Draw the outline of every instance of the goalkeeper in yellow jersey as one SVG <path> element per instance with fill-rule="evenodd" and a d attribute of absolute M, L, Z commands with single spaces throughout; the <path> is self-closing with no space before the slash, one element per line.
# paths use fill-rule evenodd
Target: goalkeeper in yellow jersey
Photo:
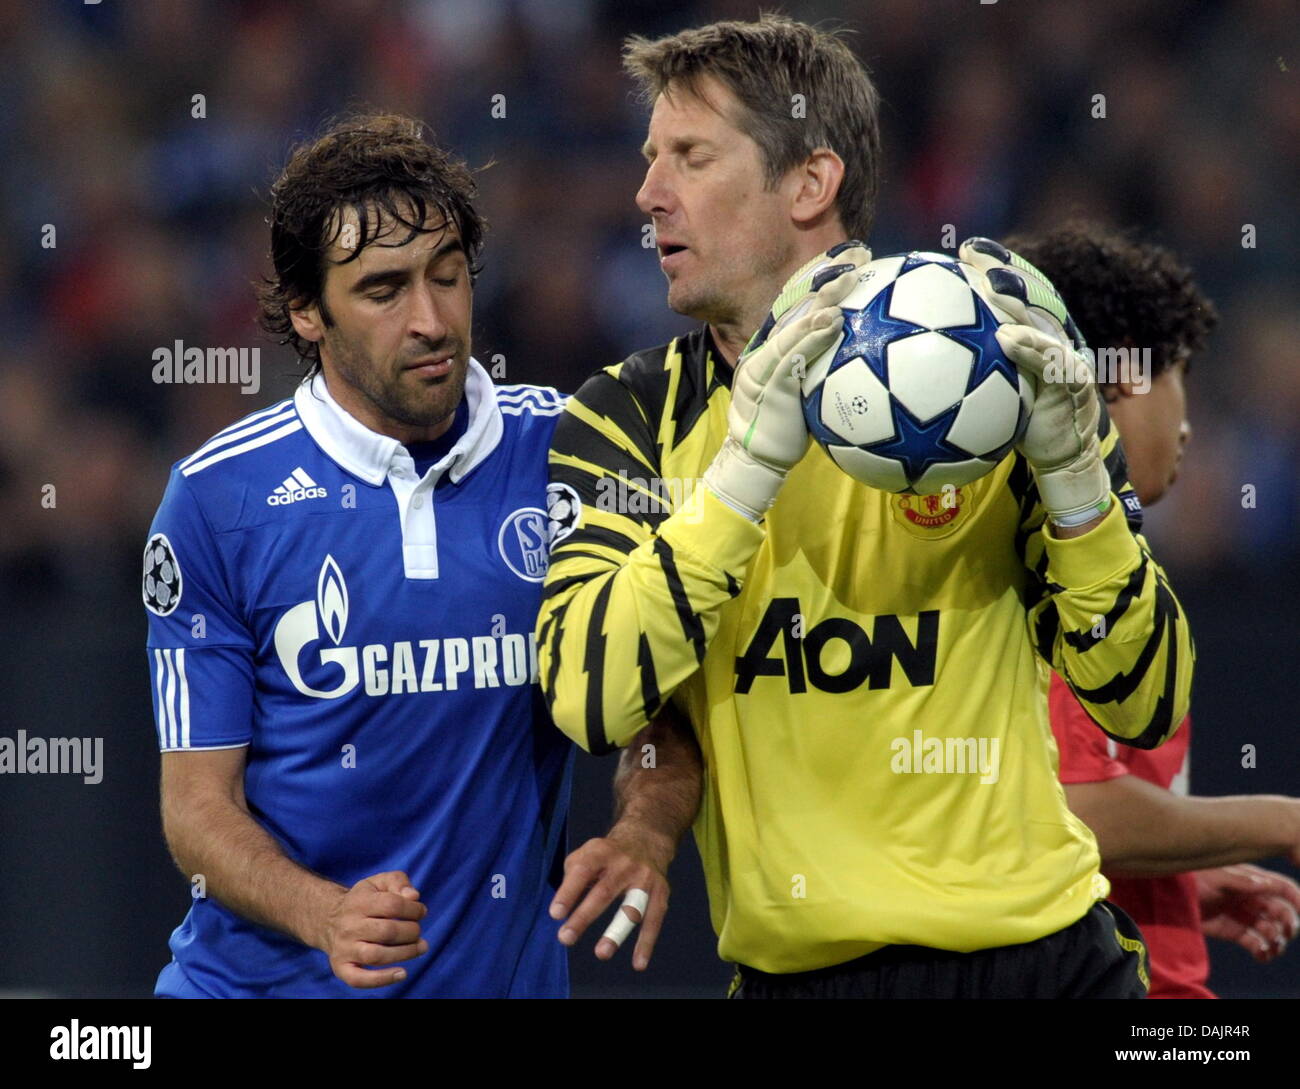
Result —
<path fill-rule="evenodd" d="M 738 965 L 738 996 L 1143 997 L 1147 982 L 1140 934 L 1106 899 L 1094 836 L 1065 806 L 1047 714 L 1046 681 L 1055 667 L 1101 729 L 1125 744 L 1155 747 L 1186 715 L 1194 654 L 1185 617 L 1144 541 L 1121 450 L 1086 369 L 1071 365 L 1073 325 L 1052 288 L 995 243 L 975 239 L 960 255 L 981 270 L 984 294 L 1016 319 L 997 333 L 1007 355 L 1037 382 L 1037 399 L 1024 440 L 991 474 L 958 490 L 941 518 L 928 517 L 923 500 L 873 491 L 847 477 L 808 438 L 800 403 L 798 368 L 834 343 L 843 300 L 870 254 L 850 239 L 868 236 L 877 189 L 877 96 L 864 69 L 837 37 L 779 16 L 748 23 L 718 23 L 655 41 L 630 39 L 624 63 L 652 106 L 638 206 L 653 220 L 671 308 L 701 321 L 696 331 L 594 374 L 570 402 L 556 430 L 550 457 L 551 560 L 538 627 L 540 680 L 557 725 L 593 753 L 630 745 L 619 774 L 620 838 L 662 875 L 683 830 L 694 820 L 721 957 Z M 574 853 L 552 911 L 570 944 L 627 883 L 602 866 L 597 840 Z M 647 723 L 667 704 L 690 720 L 689 735 Z M 702 803 L 689 783 L 703 757 Z"/>

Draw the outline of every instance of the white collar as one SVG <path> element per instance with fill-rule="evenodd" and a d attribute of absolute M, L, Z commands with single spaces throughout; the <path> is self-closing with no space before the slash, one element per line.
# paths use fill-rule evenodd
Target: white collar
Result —
<path fill-rule="evenodd" d="M 329 393 L 323 374 L 318 372 L 311 380 L 302 382 L 294 393 L 295 408 L 307 431 L 323 452 L 345 470 L 373 485 L 383 484 L 395 461 L 409 462 L 409 453 L 400 441 L 371 431 L 340 406 Z M 465 390 L 470 416 L 467 430 L 447 454 L 432 468 L 439 474 L 449 470 L 452 482 L 456 484 L 492 453 L 502 437 L 503 425 L 493 382 L 484 368 L 472 356 L 468 362 Z"/>

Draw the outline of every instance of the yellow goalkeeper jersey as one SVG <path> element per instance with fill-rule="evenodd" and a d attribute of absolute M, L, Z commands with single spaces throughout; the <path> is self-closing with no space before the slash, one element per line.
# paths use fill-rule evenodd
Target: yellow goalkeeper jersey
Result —
<path fill-rule="evenodd" d="M 841 472 L 815 443 L 790 474 L 765 522 L 756 526 L 696 483 L 725 438 L 731 370 L 703 329 L 595 374 L 569 402 L 550 452 L 552 549 L 538 629 L 540 679 L 554 719 L 563 731 L 593 753 L 629 743 L 669 697 L 690 717 L 704 755 L 706 787 L 695 828 L 722 958 L 778 974 L 827 967 L 896 942 L 963 951 L 1031 941 L 1075 923 L 1107 890 L 1094 837 L 1065 805 L 1047 713 L 1049 666 L 1058 670 L 1102 729 L 1123 742 L 1152 748 L 1171 734 L 1187 712 L 1194 653 L 1185 617 L 1144 540 L 1117 433 L 1105 421 L 1101 445 L 1118 500 L 1093 532 L 1073 540 L 1050 538 L 1030 468 L 1014 453 L 976 483 L 926 498 L 867 489 Z"/>

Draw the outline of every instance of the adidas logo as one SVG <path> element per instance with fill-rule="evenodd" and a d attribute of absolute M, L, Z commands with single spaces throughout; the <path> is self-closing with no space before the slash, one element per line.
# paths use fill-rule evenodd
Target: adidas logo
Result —
<path fill-rule="evenodd" d="M 270 505 L 287 505 L 301 500 L 326 497 L 327 493 L 325 488 L 316 484 L 302 468 L 298 467 L 279 485 L 267 497 L 266 502 Z"/>

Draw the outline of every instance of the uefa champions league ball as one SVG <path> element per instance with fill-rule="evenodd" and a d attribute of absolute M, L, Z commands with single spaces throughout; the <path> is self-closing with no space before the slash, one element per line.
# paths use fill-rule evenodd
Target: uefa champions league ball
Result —
<path fill-rule="evenodd" d="M 834 346 L 807 366 L 802 379 L 804 412 L 810 432 L 840 468 L 858 481 L 885 491 L 927 495 L 972 482 L 992 470 L 1022 437 L 1033 403 L 1033 388 L 1004 355 L 993 333 L 1011 317 L 984 300 L 973 287 L 978 271 L 952 257 L 937 253 L 913 252 L 876 259 L 863 268 L 858 282 L 841 305 L 844 315 L 843 331 Z"/>

